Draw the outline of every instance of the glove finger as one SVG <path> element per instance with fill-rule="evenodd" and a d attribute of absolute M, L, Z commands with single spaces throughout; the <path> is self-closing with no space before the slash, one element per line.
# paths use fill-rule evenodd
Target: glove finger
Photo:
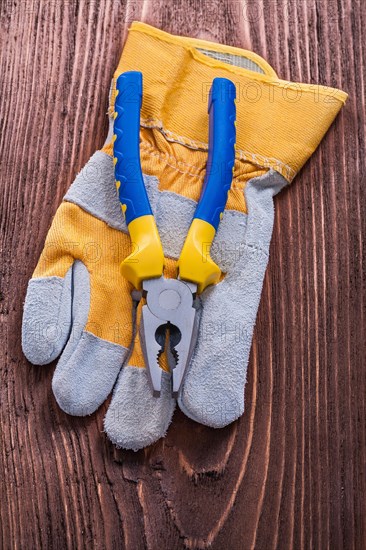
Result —
<path fill-rule="evenodd" d="M 70 331 L 71 323 L 71 291 L 72 269 L 71 267 L 65 277 L 49 277 L 32 279 L 29 281 L 24 308 L 22 328 L 22 347 L 24 354 L 30 362 L 39 365 L 48 364 L 58 357 L 65 345 Z"/>
<path fill-rule="evenodd" d="M 65 207 L 63 203 L 57 211 L 47 236 L 44 248 L 28 286 L 23 315 L 22 332 L 22 346 L 24 354 L 32 363 L 41 365 L 49 363 L 58 357 L 65 345 L 69 335 L 72 321 L 71 316 L 72 290 L 72 268 L 75 258 L 73 247 L 73 239 L 72 224 L 69 218 L 65 217 Z"/>
<path fill-rule="evenodd" d="M 153 443 L 165 435 L 172 418 L 175 407 L 175 400 L 171 395 L 171 386 L 170 373 L 162 372 L 162 388 L 160 397 L 154 397 L 148 381 L 146 369 L 132 366 L 125 366 L 121 372 L 113 396 L 104 421 L 105 430 L 109 438 L 116 446 L 136 451 Z"/>
<path fill-rule="evenodd" d="M 75 261 L 73 275 L 73 325 L 69 340 L 55 370 L 52 386 L 55 397 L 62 410 L 71 415 L 80 416 L 91 414 L 100 406 L 111 392 L 128 351 L 128 347 L 102 338 L 97 335 L 98 327 L 88 322 L 91 301 L 90 276 L 86 266 L 80 261 Z M 109 308 L 106 303 L 103 308 Z"/>

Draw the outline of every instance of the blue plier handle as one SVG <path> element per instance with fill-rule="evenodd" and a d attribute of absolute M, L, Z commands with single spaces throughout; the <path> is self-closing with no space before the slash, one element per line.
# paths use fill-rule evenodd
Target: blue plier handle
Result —
<path fill-rule="evenodd" d="M 140 115 L 142 100 L 142 73 L 132 71 L 121 74 L 117 81 L 117 95 L 115 104 L 114 147 L 115 176 L 121 205 L 135 249 L 133 256 L 125 259 L 121 266 L 123 275 L 137 288 L 141 288 L 142 281 L 161 276 L 163 271 L 163 250 L 145 187 L 141 170 L 139 145 Z M 235 121 L 236 112 L 235 103 L 236 92 L 234 84 L 230 80 L 223 78 L 214 78 L 210 92 L 208 105 L 209 119 L 209 146 L 207 168 L 201 196 L 178 262 L 179 274 L 180 278 L 198 284 L 198 292 L 202 292 L 208 285 L 219 282 L 221 271 L 209 256 L 210 248 L 224 210 L 232 180 L 232 176 L 235 157 L 235 140 L 236 136 Z"/>

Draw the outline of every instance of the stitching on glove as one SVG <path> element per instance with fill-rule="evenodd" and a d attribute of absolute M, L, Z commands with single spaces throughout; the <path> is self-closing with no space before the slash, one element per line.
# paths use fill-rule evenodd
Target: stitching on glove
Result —
<path fill-rule="evenodd" d="M 296 175 L 296 171 L 286 164 L 274 157 L 265 157 L 261 155 L 250 153 L 240 149 L 236 149 L 236 155 L 238 159 L 253 163 L 260 168 L 264 168 L 275 169 L 272 167 L 276 166 L 276 170 L 290 183 Z M 172 132 L 163 128 L 161 121 L 157 121 L 156 119 L 141 119 L 141 127 L 148 129 L 156 129 L 164 136 L 167 141 L 188 147 L 193 150 L 205 152 L 208 148 L 207 144 L 194 141 L 175 134 Z M 113 157 L 112 150 L 112 142 L 104 145 L 101 151 Z M 190 175 L 196 175 L 181 171 L 179 173 Z M 180 160 L 176 162 L 182 163 Z"/>
<path fill-rule="evenodd" d="M 198 177 L 201 181 L 205 178 L 198 173 L 199 169 L 196 165 L 192 165 L 178 159 L 173 155 L 166 153 L 158 152 L 155 147 L 146 142 L 140 142 L 140 149 L 141 149 L 153 156 L 158 157 L 164 160 L 167 158 L 174 160 L 178 165 L 183 165 L 193 169 L 197 169 L 197 173 L 192 173 L 187 171 L 180 170 L 174 165 L 167 163 L 167 165 L 175 169 L 180 173 Z M 234 184 L 230 187 L 233 189 L 243 190 L 243 187 L 238 186 Z M 256 168 L 260 171 L 261 167 L 256 165 Z M 247 161 L 252 164 L 254 164 L 250 161 Z"/>
<path fill-rule="evenodd" d="M 147 119 L 141 119 L 140 124 L 144 127 L 150 129 L 156 129 L 160 131 L 168 141 L 172 141 L 178 143 L 182 145 L 189 145 L 190 148 L 198 150 L 207 151 L 208 149 L 208 144 L 203 142 L 198 142 L 186 137 L 179 135 L 164 128 L 162 121 L 154 118 Z"/>
<path fill-rule="evenodd" d="M 207 151 L 208 147 L 207 143 L 197 142 L 188 138 L 176 134 L 164 128 L 162 121 L 153 118 L 141 120 L 141 126 L 148 129 L 155 129 L 161 132 L 161 133 L 168 141 L 177 143 L 181 145 L 187 145 L 194 150 L 203 151 Z M 290 181 L 295 177 L 296 173 L 290 166 L 273 157 L 267 157 L 237 149 L 236 152 L 240 159 L 249 161 L 260 167 L 271 168 L 275 165 L 278 166 L 280 173 Z"/>
<path fill-rule="evenodd" d="M 196 165 L 193 165 L 185 162 L 176 158 L 175 156 L 165 152 L 163 153 L 155 152 L 156 148 L 149 143 L 147 142 L 141 142 L 140 145 L 140 149 L 144 149 L 146 152 L 150 152 L 154 151 L 153 155 L 158 156 L 162 158 L 169 158 L 174 160 L 179 165 L 183 165 L 188 167 L 189 168 L 198 169 Z M 196 175 L 203 179 L 203 177 L 199 176 L 198 171 L 197 174 L 190 174 L 192 175 Z M 175 166 L 169 165 L 170 166 L 174 167 Z"/>
<path fill-rule="evenodd" d="M 176 158 L 170 155 L 166 155 L 158 152 L 156 152 L 155 148 L 147 146 L 147 145 L 140 144 L 140 149 L 144 149 L 147 152 L 152 156 L 153 156 L 166 160 L 166 158 L 173 158 L 179 163 L 181 162 L 176 159 Z M 199 178 L 199 180 L 203 181 L 204 177 L 200 176 L 196 173 L 189 172 L 187 171 L 181 170 L 176 166 L 167 162 L 168 167 L 169 166 L 178 172 L 185 175 L 190 175 L 190 176 Z M 194 166 L 191 167 L 194 168 Z"/>
<path fill-rule="evenodd" d="M 105 340 L 99 336 L 87 330 L 88 322 L 87 322 L 81 334 L 79 341 L 81 340 L 84 334 L 86 334 L 92 338 L 97 340 L 98 342 L 98 346 L 108 351 L 109 352 L 111 348 L 111 347 L 115 347 L 118 351 L 121 348 L 129 349 L 127 348 L 121 344 L 107 340 Z"/>
<path fill-rule="evenodd" d="M 259 247 L 253 244 L 248 243 L 244 243 L 244 246 L 248 248 L 256 251 L 259 252 L 263 253 L 268 259 L 269 257 L 269 251 L 265 250 L 263 247 Z"/>
<path fill-rule="evenodd" d="M 57 326 L 60 326 L 60 319 L 61 305 L 63 302 L 64 295 L 65 289 L 66 276 L 68 272 L 67 272 L 65 276 L 60 282 L 62 286 L 61 292 L 61 296 L 59 301 L 57 315 Z M 52 357 L 55 351 L 55 342 L 52 346 L 52 353 L 49 354 L 49 358 Z M 73 283 L 72 279 L 73 275 L 71 271 L 71 283 L 70 281 L 71 289 L 71 294 L 73 291 L 72 289 Z M 72 326 L 72 318 L 69 333 L 69 337 Z M 73 268 L 72 264 L 69 270 L 70 270 L 74 269 Z"/>
<path fill-rule="evenodd" d="M 161 153 L 156 150 L 156 148 L 150 145 L 145 142 L 140 142 L 140 150 L 142 150 L 149 154 L 149 155 L 157 157 L 165 161 L 167 165 L 183 175 L 188 175 L 193 177 L 197 177 L 201 182 L 204 180 L 204 176 L 198 175 L 200 174 L 179 169 L 177 166 L 170 163 L 166 161 L 167 158 L 175 161 L 179 165 L 183 164 L 189 168 L 197 169 L 196 165 L 191 165 L 182 161 L 178 160 L 175 156 L 167 153 Z M 236 184 L 234 179 L 230 189 L 233 190 L 244 191 L 245 186 Z M 254 163 L 248 159 L 243 158 L 240 160 L 246 160 L 252 164 Z M 257 169 L 261 169 L 261 167 L 256 165 Z"/>
<path fill-rule="evenodd" d="M 240 159 L 246 161 L 256 164 L 256 165 L 274 170 L 273 165 L 275 164 L 277 165 L 282 176 L 290 182 L 293 180 L 297 173 L 288 165 L 284 163 L 273 157 L 265 157 L 261 155 L 251 153 L 238 149 L 236 151 Z"/>

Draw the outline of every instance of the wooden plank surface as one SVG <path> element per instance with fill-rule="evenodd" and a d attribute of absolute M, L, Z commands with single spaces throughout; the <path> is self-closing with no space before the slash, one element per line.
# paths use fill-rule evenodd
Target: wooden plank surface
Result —
<path fill-rule="evenodd" d="M 240 549 L 366 549 L 365 408 L 365 213 L 365 118 L 366 4 L 361 0 L 255 0 L 238 2 L 131 0 L 126 3 L 115 0 L 2 0 L 0 67 L 1 182 L 0 409 L 0 547 L 5 548 L 72 548 L 181 549 L 185 548 Z M 59 411 L 51 392 L 52 367 L 34 367 L 23 358 L 20 345 L 21 316 L 26 285 L 36 263 L 52 217 L 71 181 L 93 152 L 103 144 L 107 128 L 106 111 L 109 82 L 118 61 L 129 23 L 135 18 L 174 33 L 220 41 L 253 50 L 266 58 L 282 78 L 341 87 L 350 94 L 347 104 L 320 147 L 291 187 L 276 198 L 276 217 L 269 268 L 266 275 L 250 360 L 245 415 L 233 425 L 217 431 L 195 424 L 178 411 L 165 439 L 139 453 L 116 451 L 101 431 L 107 404 L 89 418 L 72 418 Z"/>

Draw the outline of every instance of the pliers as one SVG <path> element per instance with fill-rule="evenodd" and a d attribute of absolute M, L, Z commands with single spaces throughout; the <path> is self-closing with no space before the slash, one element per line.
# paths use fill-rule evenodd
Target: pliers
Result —
<path fill-rule="evenodd" d="M 168 279 L 163 276 L 164 254 L 158 231 L 145 187 L 141 169 L 139 145 L 140 125 L 140 113 L 142 102 L 142 76 L 140 72 L 130 71 L 122 74 L 117 78 L 113 146 L 116 184 L 122 211 L 125 217 L 133 246 L 133 252 L 121 264 L 122 275 L 138 290 L 142 290 L 147 303 L 143 306 L 140 327 L 141 343 L 149 378 L 154 396 L 160 396 L 162 380 L 162 370 L 159 365 L 159 357 L 166 347 L 169 367 L 172 374 L 172 394 L 177 397 L 194 348 L 198 333 L 198 322 L 195 304 L 196 297 L 208 286 L 219 281 L 222 272 L 210 257 L 210 248 L 224 210 L 232 180 L 235 155 L 236 126 L 235 86 L 229 79 L 215 78 L 212 83 L 208 103 L 209 123 L 209 146 L 207 168 L 201 195 L 178 261 L 178 279 Z"/>

